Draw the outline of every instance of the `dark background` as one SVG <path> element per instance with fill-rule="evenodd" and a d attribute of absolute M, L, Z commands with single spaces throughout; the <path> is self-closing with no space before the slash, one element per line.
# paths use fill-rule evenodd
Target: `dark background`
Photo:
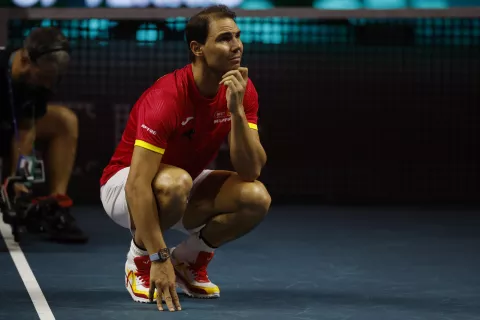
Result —
<path fill-rule="evenodd" d="M 372 9 L 401 8 L 407 7 L 418 8 L 438 8 L 461 7 L 474 7 L 480 4 L 480 0 L 439 0 L 435 1 L 427 0 L 400 0 L 392 1 L 378 0 L 374 1 L 356 0 L 293 0 L 243 0 L 238 7 L 261 7 L 267 5 L 267 7 L 273 6 L 276 7 L 307 7 L 318 6 L 322 7 L 326 6 L 330 9 L 352 9 L 352 6 L 364 7 Z M 74 7 L 86 7 L 86 0 L 56 0 L 53 7 L 61 7 L 65 8 Z M 20 0 L 15 1 L 11 0 L 0 0 L 0 7 L 16 7 Z M 47 7 L 38 0 L 29 7 Z M 97 7 L 108 7 L 106 0 L 102 0 Z M 23 0 L 25 4 L 27 0 Z M 28 3 L 33 3 L 29 0 Z"/>
<path fill-rule="evenodd" d="M 480 52 L 478 39 L 480 24 L 478 19 L 328 20 L 298 20 L 281 22 L 282 37 L 273 41 L 263 38 L 267 31 L 245 28 L 245 63 L 259 93 L 260 105 L 260 133 L 269 161 L 260 179 L 267 185 L 275 202 L 370 203 L 408 204 L 417 203 L 477 203 L 479 199 L 479 90 Z M 181 22 L 175 29 L 161 21 L 152 21 L 148 28 L 161 33 L 161 41 L 138 41 L 138 29 L 147 22 L 124 21 L 102 22 L 108 24 L 107 31 L 92 33 L 89 20 L 78 21 L 48 22 L 62 27 L 71 39 L 74 50 L 72 67 L 57 99 L 76 111 L 80 120 L 80 137 L 77 161 L 69 192 L 77 204 L 99 203 L 99 178 L 117 143 L 130 108 L 143 91 L 161 76 L 188 63 Z M 31 26 L 40 25 L 41 21 L 11 21 L 9 29 L 9 45 L 18 45 Z M 228 151 L 222 150 L 214 166 L 220 168 L 229 168 Z"/>

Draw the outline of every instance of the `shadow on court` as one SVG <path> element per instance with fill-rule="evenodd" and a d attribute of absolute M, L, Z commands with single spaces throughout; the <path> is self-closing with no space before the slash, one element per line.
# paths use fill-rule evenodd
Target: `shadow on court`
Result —
<path fill-rule="evenodd" d="M 87 245 L 62 245 L 28 239 L 22 248 L 56 319 L 153 319 L 265 319 L 359 319 L 363 320 L 422 319 L 477 319 L 480 314 L 480 279 L 477 275 L 480 268 L 480 216 L 476 210 L 461 209 L 435 210 L 404 208 L 372 208 L 275 206 L 264 223 L 247 236 L 218 250 L 209 270 L 211 280 L 220 286 L 222 297 L 217 300 L 196 300 L 181 296 L 183 311 L 174 313 L 167 312 L 159 313 L 153 305 L 133 303 L 124 286 L 124 263 L 130 240 L 128 231 L 116 226 L 99 208 L 77 208 L 74 213 L 83 229 L 88 230 L 91 240 Z M 3 284 L 0 296 L 0 319 L 33 319 L 37 313 L 8 253 L 0 246 L 0 259 Z M 172 231 L 166 235 L 168 245 L 175 245 L 184 235 Z"/>

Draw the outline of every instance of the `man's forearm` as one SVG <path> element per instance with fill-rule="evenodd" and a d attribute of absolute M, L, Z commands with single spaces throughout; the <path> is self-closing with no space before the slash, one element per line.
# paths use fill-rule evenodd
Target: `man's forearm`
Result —
<path fill-rule="evenodd" d="M 266 161 L 266 154 L 260 142 L 256 138 L 249 127 L 245 114 L 243 110 L 239 112 L 231 115 L 231 129 L 230 152 L 233 166 L 241 178 L 248 181 L 253 181 L 257 179 Z"/>
<path fill-rule="evenodd" d="M 141 186 L 128 187 L 127 185 L 126 192 L 126 196 L 129 208 L 129 210 L 135 225 L 136 232 L 138 232 L 143 243 L 149 254 L 157 253 L 161 249 L 167 247 L 162 234 L 156 202 L 152 190 L 150 186 L 143 187 Z"/>
<path fill-rule="evenodd" d="M 15 135 L 12 140 L 11 165 L 11 174 L 12 176 L 17 174 L 17 167 L 20 155 L 31 155 L 36 136 L 36 131 L 34 126 L 29 128 L 19 130 L 18 139 Z"/>

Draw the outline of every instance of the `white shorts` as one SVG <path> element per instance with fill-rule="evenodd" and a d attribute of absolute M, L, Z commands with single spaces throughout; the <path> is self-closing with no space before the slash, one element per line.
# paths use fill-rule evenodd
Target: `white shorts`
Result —
<path fill-rule="evenodd" d="M 105 211 L 113 221 L 124 228 L 131 229 L 131 222 L 125 192 L 125 187 L 130 168 L 128 167 L 120 170 L 108 180 L 106 184 L 101 187 L 100 194 L 101 201 Z M 206 169 L 193 181 L 193 185 L 190 194 L 191 195 L 199 184 L 214 170 L 208 170 Z M 183 226 L 182 219 L 171 228 L 188 234 L 202 228 L 203 226 L 200 227 L 195 230 L 186 230 Z"/>

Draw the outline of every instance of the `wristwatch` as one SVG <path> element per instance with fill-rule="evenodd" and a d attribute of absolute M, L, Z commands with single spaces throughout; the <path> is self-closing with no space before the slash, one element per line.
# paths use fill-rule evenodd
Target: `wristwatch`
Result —
<path fill-rule="evenodd" d="M 160 249 L 157 253 L 151 254 L 149 257 L 151 262 L 164 262 L 170 258 L 170 252 L 168 247 L 166 248 Z"/>

